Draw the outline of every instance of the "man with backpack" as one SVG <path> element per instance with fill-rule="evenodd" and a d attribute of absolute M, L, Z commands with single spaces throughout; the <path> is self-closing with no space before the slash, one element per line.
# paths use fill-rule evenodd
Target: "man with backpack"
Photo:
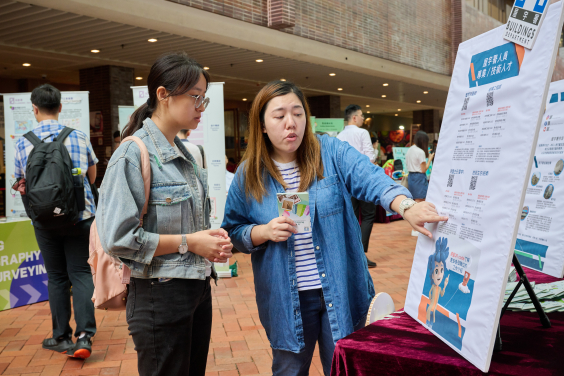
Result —
<path fill-rule="evenodd" d="M 79 358 L 88 358 L 91 353 L 91 337 L 97 332 L 92 299 L 94 287 L 90 267 L 88 263 L 90 227 L 96 211 L 94 199 L 90 183 L 95 181 L 97 160 L 87 135 L 81 131 L 62 126 L 58 119 L 62 108 L 60 91 L 49 84 L 44 84 L 32 90 L 31 99 L 34 115 L 39 124 L 15 143 L 15 177 L 25 188 L 22 197 L 27 214 L 32 220 L 36 237 L 48 275 L 49 302 L 52 316 L 53 336 L 43 341 L 43 348 L 55 351 Z M 71 305 L 70 290 L 72 284 L 72 290 L 77 342 L 73 344 L 72 329 L 69 324 L 71 316 Z"/>

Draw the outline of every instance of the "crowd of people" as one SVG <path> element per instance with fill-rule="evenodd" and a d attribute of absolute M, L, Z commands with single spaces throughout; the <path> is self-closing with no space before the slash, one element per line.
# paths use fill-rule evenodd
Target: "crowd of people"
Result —
<path fill-rule="evenodd" d="M 218 280 L 213 263 L 228 261 L 234 248 L 251 255 L 259 316 L 272 348 L 272 370 L 274 375 L 307 375 L 317 343 L 325 375 L 329 374 L 336 341 L 363 327 L 375 290 L 368 269 L 377 265 L 366 257 L 376 204 L 401 215 L 420 234 L 432 236 L 423 224 L 448 220 L 438 215 L 433 205 L 424 201 L 427 184 L 421 179 L 434 155 L 428 155 L 426 134 L 419 132 L 407 156 L 409 190 L 391 179 L 377 164 L 381 157 L 364 125 L 363 109 L 353 104 L 345 109 L 346 128 L 336 138 L 314 133 L 310 123 L 310 111 L 302 89 L 287 81 L 272 81 L 261 88 L 250 107 L 248 147 L 238 168 L 226 156 L 229 186 L 222 228 L 210 230 L 210 209 L 205 152 L 185 139 L 196 128 L 209 102 L 206 92 L 211 79 L 206 69 L 182 52 L 160 56 L 151 68 L 148 78 L 148 101 L 136 110 L 121 135 L 115 135 L 117 146 L 107 166 L 96 205 L 90 188 L 96 177 L 96 158 L 86 135 L 75 129 L 63 140 L 75 166 L 81 166 L 85 206 L 74 223 L 55 230 L 43 230 L 41 221 L 33 223 L 49 277 L 49 302 L 53 318 L 53 337 L 44 341 L 42 347 L 80 358 L 90 357 L 96 326 L 91 298 L 94 286 L 87 261 L 89 228 L 95 215 L 99 238 L 106 253 L 119 258 L 131 272 L 125 315 L 138 357 L 139 375 L 205 375 L 212 325 L 211 280 Z M 39 139 L 52 142 L 64 128 L 58 121 L 60 91 L 45 84 L 32 92 L 32 103 L 39 124 L 33 131 Z M 291 217 L 278 215 L 277 193 L 309 192 L 311 204 L 311 226 L 300 230 Z M 146 201 L 141 170 L 141 150 L 135 142 L 121 140 L 131 135 L 140 138 L 150 154 L 151 188 L 146 216 L 140 218 Z M 16 176 L 25 179 L 27 158 L 34 146 L 23 137 L 16 145 Z M 73 286 L 76 343 L 72 340 L 69 286 Z"/>

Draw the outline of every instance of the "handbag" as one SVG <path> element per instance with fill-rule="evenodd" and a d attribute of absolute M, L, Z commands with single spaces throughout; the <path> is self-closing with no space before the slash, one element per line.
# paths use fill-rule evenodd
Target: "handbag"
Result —
<path fill-rule="evenodd" d="M 101 245 L 95 219 L 91 225 L 89 241 L 89 257 L 88 262 L 91 268 L 94 285 L 94 292 L 92 297 L 92 301 L 96 309 L 118 311 L 126 309 L 126 305 L 130 275 L 131 271 L 119 258 L 106 253 Z M 124 139 L 122 143 L 128 141 L 133 141 L 138 145 L 141 152 L 141 168 L 145 192 L 145 201 L 140 218 L 139 228 L 143 223 L 143 219 L 147 211 L 150 189 L 151 174 L 148 150 L 139 137 L 131 136 Z"/>

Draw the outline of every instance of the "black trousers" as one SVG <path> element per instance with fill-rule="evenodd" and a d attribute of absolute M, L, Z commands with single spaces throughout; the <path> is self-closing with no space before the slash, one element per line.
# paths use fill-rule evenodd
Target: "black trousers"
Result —
<path fill-rule="evenodd" d="M 53 338 L 66 337 L 72 337 L 72 329 L 69 324 L 71 317 L 71 310 L 70 287 L 72 282 L 74 315 L 76 324 L 75 337 L 82 332 L 91 337 L 96 333 L 96 324 L 93 304 L 91 300 L 94 289 L 93 280 L 90 267 L 87 261 L 89 257 L 89 240 L 90 228 L 94 218 L 90 218 L 79 222 L 75 225 L 62 228 L 46 230 L 34 228 L 37 242 L 44 260 L 48 276 L 48 285 L 49 303 L 52 316 Z"/>
<path fill-rule="evenodd" d="M 130 332 L 132 336 L 138 356 L 138 370 L 140 376 L 204 376 L 208 355 L 212 324 L 212 306 L 210 278 L 204 280 L 186 279 L 174 279 L 164 282 L 160 282 L 156 279 L 146 279 L 132 278 L 129 287 L 126 314 Z"/>
<path fill-rule="evenodd" d="M 351 198 L 353 209 L 358 220 L 361 220 L 361 231 L 363 248 L 365 253 L 367 253 L 369 244 L 370 237 L 373 225 L 375 219 L 375 215 L 376 207 L 374 203 L 361 201 L 353 197 Z"/>

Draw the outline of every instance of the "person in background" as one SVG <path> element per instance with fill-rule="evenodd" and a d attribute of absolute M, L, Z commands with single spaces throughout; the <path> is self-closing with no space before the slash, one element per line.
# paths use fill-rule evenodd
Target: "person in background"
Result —
<path fill-rule="evenodd" d="M 437 147 L 438 143 L 438 141 L 437 140 L 433 140 L 431 151 L 432 154 L 435 154 L 436 152 Z"/>
<path fill-rule="evenodd" d="M 381 165 L 386 162 L 386 160 L 387 156 L 382 151 L 382 147 L 378 138 L 376 137 L 372 137 L 371 140 L 372 143 L 375 151 L 375 154 L 376 158 L 374 164 L 382 166 Z"/>
<path fill-rule="evenodd" d="M 63 143 L 69 152 L 74 168 L 80 168 L 84 177 L 85 210 L 79 212 L 79 222 L 73 225 L 48 230 L 34 227 L 37 242 L 43 258 L 49 279 L 48 288 L 49 302 L 52 318 L 52 338 L 43 340 L 42 348 L 81 358 L 88 358 L 92 350 L 92 338 L 96 332 L 96 323 L 93 304 L 91 300 L 94 288 L 90 267 L 88 263 L 90 227 L 94 219 L 96 208 L 90 183 L 95 181 L 97 159 L 87 135 L 79 130 L 73 130 Z M 58 120 L 62 108 L 60 91 L 48 83 L 34 89 L 31 94 L 33 112 L 38 124 L 32 131 L 37 137 L 45 142 L 52 142 L 64 128 Z M 25 178 L 28 158 L 34 147 L 29 140 L 21 136 L 15 144 L 15 179 Z M 74 319 L 76 324 L 74 335 L 78 338 L 75 345 L 72 339 L 73 331 L 69 323 L 72 315 L 70 289 L 71 283 L 73 288 Z"/>
<path fill-rule="evenodd" d="M 228 193 L 230 187 L 233 180 L 235 174 L 231 172 L 228 170 L 229 160 L 226 155 L 225 159 L 226 161 L 226 193 Z"/>
<path fill-rule="evenodd" d="M 415 143 L 409 149 L 406 154 L 406 163 L 409 174 L 408 177 L 408 188 L 416 202 L 420 202 L 425 201 L 428 187 L 428 182 L 426 176 L 426 172 L 434 157 L 434 154 L 429 154 L 428 149 L 428 145 L 429 139 L 427 133 L 423 131 L 418 131 L 415 136 L 413 142 Z M 412 236 L 418 236 L 417 232 L 412 231 Z"/>
<path fill-rule="evenodd" d="M 336 342 L 365 325 L 366 316 L 375 291 L 362 250 L 360 230 L 349 199 L 353 195 L 361 200 L 380 204 L 388 211 L 399 211 L 413 227 L 428 236 L 432 234 L 422 226 L 428 222 L 446 221 L 447 217 L 440 217 L 430 203 L 415 203 L 406 189 L 386 176 L 383 170 L 348 144 L 328 136 L 316 136 L 311 129 L 309 108 L 303 92 L 290 81 L 274 81 L 262 88 L 253 101 L 249 119 L 250 141 L 228 195 L 222 227 L 226 229 L 238 251 L 251 254 L 259 316 L 272 348 L 272 371 L 274 376 L 308 375 L 317 342 L 324 374 L 329 375 Z M 279 216 L 277 194 L 283 192 L 309 192 L 309 209 L 312 225 L 299 232 L 295 223 L 288 216 Z"/>
<path fill-rule="evenodd" d="M 362 128 L 364 123 L 364 117 L 360 105 L 350 104 L 345 110 L 345 120 L 347 124 L 344 129 L 337 137 L 340 141 L 348 142 L 354 148 L 369 159 L 372 164 L 376 159 L 375 150 L 371 141 L 368 130 Z M 361 225 L 362 242 L 365 254 L 365 256 L 368 251 L 370 237 L 376 213 L 375 203 L 362 201 L 354 197 L 351 197 L 354 212 Z M 377 266 L 375 262 L 367 259 L 368 267 L 372 268 Z"/>
<path fill-rule="evenodd" d="M 116 149 L 120 146 L 121 140 L 121 135 L 119 131 L 115 131 L 113 135 L 114 141 L 113 151 L 118 150 Z"/>
<path fill-rule="evenodd" d="M 197 165 L 202 168 L 206 168 L 207 164 L 205 160 L 204 155 L 203 147 L 196 145 L 192 143 L 187 139 L 191 133 L 191 129 L 183 129 L 178 132 L 177 136 L 182 142 L 186 148 L 192 155 L 196 161 Z"/>
<path fill-rule="evenodd" d="M 230 157 L 231 158 L 228 158 L 227 166 L 226 167 L 227 171 L 228 171 L 234 174 L 237 168 L 237 164 L 235 162 L 234 158 Z"/>

